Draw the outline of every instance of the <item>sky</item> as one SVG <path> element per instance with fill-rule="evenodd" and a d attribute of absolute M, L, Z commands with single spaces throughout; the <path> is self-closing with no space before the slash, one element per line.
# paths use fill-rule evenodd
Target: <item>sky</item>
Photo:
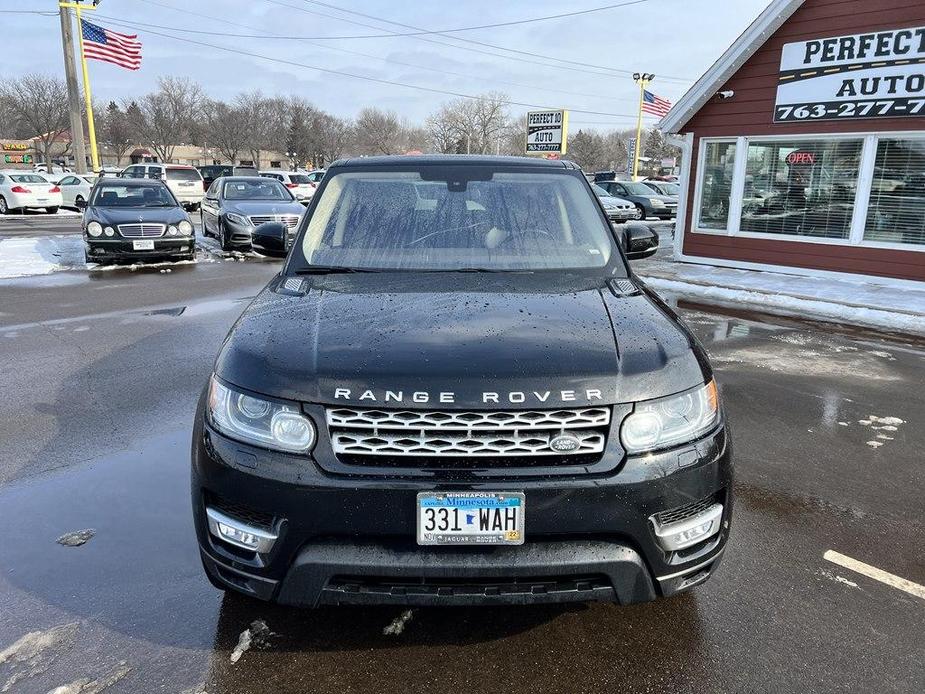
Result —
<path fill-rule="evenodd" d="M 471 95 L 502 90 L 511 100 L 540 107 L 570 108 L 570 130 L 634 127 L 639 91 L 630 74 L 637 71 L 656 74 L 649 90 L 675 102 L 767 5 L 767 0 L 623 0 L 632 4 L 564 18 L 436 35 L 381 37 L 384 33 L 443 30 L 511 22 L 603 7 L 622 0 L 466 0 L 420 2 L 379 0 L 102 0 L 92 22 L 125 33 L 137 33 L 144 46 L 142 68 L 135 73 L 101 62 L 89 61 L 94 101 L 120 100 L 155 89 L 159 75 L 186 76 L 201 84 L 210 97 L 228 99 L 243 91 L 259 90 L 265 94 L 299 94 L 328 112 L 351 119 L 365 105 L 393 110 L 414 123 L 422 122 L 454 93 Z M 57 0 L 0 0 L 0 33 L 4 47 L 0 79 L 6 81 L 31 71 L 64 75 Z M 527 106 L 511 105 L 511 115 L 529 110 Z M 18 14 L 9 11 L 26 9 L 49 14 Z M 258 35 L 251 38 L 193 32 Z M 421 88 L 371 81 L 359 76 Z M 646 116 L 644 123 L 654 123 L 658 118 Z M 415 27 L 410 29 L 383 20 Z"/>

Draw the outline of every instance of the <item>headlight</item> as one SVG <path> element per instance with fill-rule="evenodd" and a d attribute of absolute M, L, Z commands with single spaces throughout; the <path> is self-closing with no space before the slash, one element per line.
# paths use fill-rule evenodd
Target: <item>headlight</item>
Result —
<path fill-rule="evenodd" d="M 250 226 L 250 221 L 244 216 L 233 213 L 226 213 L 225 217 L 230 221 L 237 224 L 244 226 Z"/>
<path fill-rule="evenodd" d="M 88 234 L 91 236 L 96 237 L 100 236 L 103 231 L 102 225 L 97 222 L 93 221 L 88 224 L 86 229 Z"/>
<path fill-rule="evenodd" d="M 221 383 L 213 376 L 210 381 L 208 412 L 210 422 L 218 429 L 229 436 L 246 442 L 288 452 L 303 452 L 308 450 L 315 441 L 315 429 L 310 419 L 302 414 L 297 407 L 259 398 L 235 391 Z"/>
<path fill-rule="evenodd" d="M 654 207 L 658 207 L 665 206 L 665 202 L 658 198 L 650 198 L 649 201 Z"/>
<path fill-rule="evenodd" d="M 698 438 L 712 427 L 718 418 L 718 397 L 715 381 L 711 380 L 708 384 L 667 398 L 636 403 L 633 413 L 624 419 L 621 430 L 621 439 L 624 449 L 629 453 L 637 453 L 672 446 Z"/>
<path fill-rule="evenodd" d="M 110 237 L 114 236 L 115 232 L 115 230 L 111 227 L 107 226 L 104 230 L 104 234 L 108 237 Z"/>
<path fill-rule="evenodd" d="M 180 234 L 185 235 L 191 235 L 193 232 L 193 227 L 191 223 L 185 220 L 179 223 L 178 228 Z"/>

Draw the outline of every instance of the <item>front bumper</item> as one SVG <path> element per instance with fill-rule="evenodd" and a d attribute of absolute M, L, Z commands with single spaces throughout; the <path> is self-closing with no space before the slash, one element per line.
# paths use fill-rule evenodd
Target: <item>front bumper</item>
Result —
<path fill-rule="evenodd" d="M 112 259 L 139 259 L 184 256 L 189 256 L 195 253 L 195 238 L 190 236 L 179 237 L 166 237 L 150 239 L 129 239 L 118 237 L 109 237 L 94 238 L 85 236 L 84 241 L 87 260 Z M 151 250 L 136 250 L 133 244 L 134 240 L 152 240 L 155 247 Z"/>
<path fill-rule="evenodd" d="M 695 443 L 661 453 L 623 459 L 612 473 L 554 478 L 511 477 L 471 482 L 333 475 L 308 458 L 272 452 L 230 440 L 205 425 L 200 408 L 192 444 L 192 507 L 204 567 L 215 583 L 266 600 L 304 606 L 341 603 L 431 605 L 514 604 L 601 600 L 628 604 L 668 596 L 705 581 L 718 566 L 731 524 L 731 446 L 724 426 Z M 523 491 L 526 496 L 526 543 L 519 546 L 473 547 L 419 547 L 415 541 L 415 500 L 417 492 L 437 490 Z M 650 516 L 708 498 L 724 506 L 718 534 L 685 550 L 670 553 L 660 548 Z M 205 509 L 218 506 L 246 520 L 256 518 L 278 538 L 267 553 L 247 552 L 210 534 Z"/>

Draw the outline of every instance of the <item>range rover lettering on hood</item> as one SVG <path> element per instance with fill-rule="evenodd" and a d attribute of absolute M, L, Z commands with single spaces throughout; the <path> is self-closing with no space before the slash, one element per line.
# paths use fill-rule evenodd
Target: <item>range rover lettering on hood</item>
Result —
<path fill-rule="evenodd" d="M 437 392 L 392 390 L 376 391 L 370 389 L 359 391 L 347 388 L 335 388 L 334 399 L 387 403 L 391 402 L 400 403 L 406 402 L 421 403 L 456 403 L 456 393 L 452 391 L 441 391 Z M 555 391 L 547 390 L 496 392 L 490 391 L 482 391 L 480 400 L 484 404 L 493 403 L 497 404 L 504 403 L 518 404 L 528 402 L 546 403 L 557 398 L 563 402 L 577 401 L 583 394 L 586 401 L 603 400 L 602 391 L 598 389 L 588 389 L 577 391 L 572 389 Z"/>

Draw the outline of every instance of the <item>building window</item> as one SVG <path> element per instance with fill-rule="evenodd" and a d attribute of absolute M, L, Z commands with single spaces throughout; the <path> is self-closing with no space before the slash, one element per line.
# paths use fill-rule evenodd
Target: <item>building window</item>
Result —
<path fill-rule="evenodd" d="M 750 142 L 748 146 L 740 226 L 740 232 L 792 235 L 839 239 L 849 239 L 862 146 L 862 140 L 833 139 L 829 140 L 809 140 Z"/>
<path fill-rule="evenodd" d="M 282 165 L 280 161 L 270 161 L 270 166 L 271 168 L 280 169 Z"/>
<path fill-rule="evenodd" d="M 865 241 L 925 245 L 925 139 L 880 139 L 878 143 L 864 235 Z"/>
<path fill-rule="evenodd" d="M 238 161 L 240 166 L 248 167 L 252 167 L 255 165 L 254 164 L 253 160 L 243 160 L 243 159 Z"/>
<path fill-rule="evenodd" d="M 702 176 L 702 184 L 697 227 L 704 229 L 716 229 L 723 230 L 727 229 L 735 156 L 735 141 L 730 142 L 708 142 L 704 144 L 704 164 Z"/>

